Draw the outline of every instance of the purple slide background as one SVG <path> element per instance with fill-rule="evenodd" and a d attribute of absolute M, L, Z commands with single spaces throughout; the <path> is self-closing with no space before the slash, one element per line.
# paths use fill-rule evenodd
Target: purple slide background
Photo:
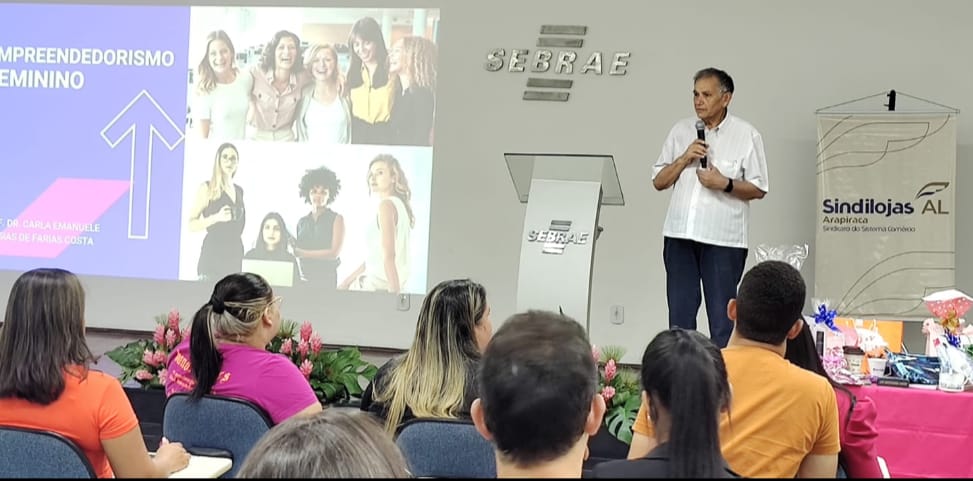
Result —
<path fill-rule="evenodd" d="M 0 159 L 3 182 L 0 218 L 15 218 L 58 178 L 129 180 L 131 173 L 132 138 L 126 138 L 112 150 L 100 133 L 143 89 L 149 93 L 182 131 L 185 126 L 188 73 L 189 7 L 82 6 L 0 4 L 0 46 L 118 49 L 170 50 L 175 56 L 172 67 L 26 64 L 0 63 L 0 69 L 82 71 L 86 79 L 83 89 L 0 88 Z M 0 257 L 0 269 L 25 270 L 36 267 L 61 267 L 82 274 L 177 280 L 178 269 L 184 140 L 172 151 L 155 138 L 152 160 L 149 239 L 128 239 L 129 193 L 125 194 L 100 217 L 101 232 L 85 234 L 94 238 L 94 246 L 69 246 L 55 259 Z M 149 125 L 153 125 L 171 141 L 179 137 L 147 98 L 140 99 L 123 119 L 137 128 L 136 152 L 144 173 Z M 132 223 L 144 225 L 145 215 L 133 214 Z M 126 128 L 118 125 L 110 133 L 117 138 Z"/>

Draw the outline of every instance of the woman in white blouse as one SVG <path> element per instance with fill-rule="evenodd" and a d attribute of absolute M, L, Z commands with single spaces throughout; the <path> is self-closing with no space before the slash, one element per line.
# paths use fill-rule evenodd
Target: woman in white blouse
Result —
<path fill-rule="evenodd" d="M 306 87 L 295 123 L 295 133 L 298 141 L 305 141 L 327 143 L 350 143 L 350 106 L 343 90 L 343 83 L 339 72 L 337 52 L 331 45 L 313 45 L 308 49 L 304 60 L 305 70 L 310 72 L 313 82 Z"/>
<path fill-rule="evenodd" d="M 207 37 L 206 51 L 197 68 L 197 81 L 192 109 L 196 129 L 202 138 L 214 138 L 222 141 L 243 139 L 245 135 L 250 93 L 253 83 L 253 78 L 248 72 L 241 73 L 236 66 L 234 45 L 226 32 L 219 30 L 210 33 Z"/>

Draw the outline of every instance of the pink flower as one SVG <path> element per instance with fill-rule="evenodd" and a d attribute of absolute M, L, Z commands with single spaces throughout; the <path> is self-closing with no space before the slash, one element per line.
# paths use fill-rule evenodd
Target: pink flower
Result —
<path fill-rule="evenodd" d="M 158 324 L 155 329 L 153 336 L 153 339 L 156 344 L 161 345 L 165 342 L 165 332 L 166 326 L 163 324 Z"/>
<path fill-rule="evenodd" d="M 155 367 L 159 364 L 155 361 L 156 357 L 154 352 L 148 349 L 147 348 L 144 352 L 142 360 L 143 363 L 151 367 Z"/>
<path fill-rule="evenodd" d="M 596 363 L 600 361 L 601 356 L 601 352 L 600 351 L 596 345 L 592 345 L 591 350 L 592 348 L 592 355 Z"/>
<path fill-rule="evenodd" d="M 300 329 L 300 340 L 305 342 L 309 340 L 313 331 L 313 327 L 309 321 L 304 321 Z"/>
<path fill-rule="evenodd" d="M 322 347 L 323 343 L 320 337 L 317 333 L 314 333 L 310 340 L 310 345 L 311 351 L 315 354 L 319 353 Z"/>
<path fill-rule="evenodd" d="M 160 370 L 158 374 L 161 385 L 165 385 L 167 380 L 167 370 L 164 368 Z"/>
<path fill-rule="evenodd" d="M 302 358 L 306 358 L 307 355 L 309 350 L 309 345 L 307 341 L 301 340 L 298 344 L 298 348 L 297 348 L 299 353 Z"/>
<path fill-rule="evenodd" d="M 301 364 L 299 368 L 302 373 L 307 380 L 310 376 L 313 369 L 312 363 L 306 358 Z"/>
<path fill-rule="evenodd" d="M 153 361 L 154 361 L 156 366 L 164 366 L 167 361 L 168 357 L 166 353 L 160 351 L 156 351 L 153 357 Z"/>
<path fill-rule="evenodd" d="M 171 349 L 176 345 L 176 331 L 169 329 L 167 329 L 165 334 L 166 348 Z"/>
<path fill-rule="evenodd" d="M 609 359 L 605 366 L 605 382 L 610 382 L 614 378 L 617 373 L 617 367 L 614 359 Z"/>
<path fill-rule="evenodd" d="M 181 321 L 179 312 L 174 308 L 169 311 L 167 319 L 169 328 L 178 331 L 180 321 Z"/>
<path fill-rule="evenodd" d="M 601 393 L 602 397 L 605 399 L 606 403 L 610 401 L 614 396 L 616 392 L 615 388 L 611 386 L 605 386 Z"/>
<path fill-rule="evenodd" d="M 280 350 L 281 353 L 288 356 L 292 354 L 293 344 L 292 339 L 286 339 L 282 344 Z"/>
<path fill-rule="evenodd" d="M 180 339 L 181 340 L 183 340 L 189 337 L 190 333 L 190 329 L 189 327 L 185 327 L 179 331 Z"/>
<path fill-rule="evenodd" d="M 135 378 L 138 380 L 147 381 L 152 379 L 153 378 L 153 374 L 152 374 L 146 370 L 142 369 L 135 372 Z"/>

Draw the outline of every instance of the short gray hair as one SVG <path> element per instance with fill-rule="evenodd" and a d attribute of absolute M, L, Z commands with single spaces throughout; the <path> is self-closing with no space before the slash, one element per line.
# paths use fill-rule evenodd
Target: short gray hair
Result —
<path fill-rule="evenodd" d="M 697 71 L 693 78 L 694 83 L 703 78 L 707 78 L 711 77 L 717 79 L 721 87 L 721 90 L 732 94 L 734 91 L 734 83 L 729 74 L 724 71 L 714 67 L 710 67 Z"/>

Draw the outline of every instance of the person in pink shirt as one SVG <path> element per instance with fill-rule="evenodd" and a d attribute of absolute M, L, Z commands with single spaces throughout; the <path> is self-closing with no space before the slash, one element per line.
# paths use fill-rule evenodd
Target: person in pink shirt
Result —
<path fill-rule="evenodd" d="M 198 310 L 194 317 L 189 338 L 178 345 L 170 355 L 167 364 L 166 395 L 188 391 L 193 399 L 207 394 L 244 399 L 262 408 L 275 425 L 295 415 L 311 414 L 321 411 L 322 407 L 309 384 L 297 367 L 283 355 L 267 352 L 266 347 L 279 330 L 281 297 L 275 296 L 269 285 L 261 276 L 250 273 L 236 273 L 225 277 L 217 283 L 209 301 Z"/>
<path fill-rule="evenodd" d="M 795 365 L 823 376 L 831 383 L 835 391 L 839 416 L 839 429 L 841 450 L 839 454 L 839 467 L 844 469 L 848 478 L 883 478 L 877 457 L 876 440 L 878 433 L 875 427 L 877 412 L 875 404 L 866 394 L 861 393 L 857 396 L 844 386 L 830 378 L 825 370 L 821 359 L 816 349 L 814 339 L 809 326 L 805 325 L 799 335 L 787 342 L 785 358 Z"/>

